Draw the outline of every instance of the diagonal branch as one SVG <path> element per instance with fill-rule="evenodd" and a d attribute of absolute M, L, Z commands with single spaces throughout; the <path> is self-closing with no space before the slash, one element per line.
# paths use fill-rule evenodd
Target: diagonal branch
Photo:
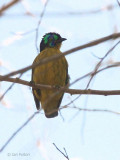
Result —
<path fill-rule="evenodd" d="M 5 11 L 9 8 L 11 7 L 20 1 L 21 0 L 12 0 L 12 1 L 0 8 L 0 15 L 2 15 L 4 11 Z"/>
<path fill-rule="evenodd" d="M 104 60 L 116 47 L 120 42 L 119 40 L 113 47 L 109 50 L 108 51 L 103 57 L 103 58 L 100 59 L 100 60 L 95 67 L 95 68 L 92 75 L 91 76 L 91 77 L 86 87 L 86 90 L 88 88 L 91 82 L 99 68 Z"/>
<path fill-rule="evenodd" d="M 8 88 L 0 97 L 0 102 L 8 92 L 8 91 L 12 89 L 12 87 L 15 85 L 14 81 Z M 21 73 L 20 76 L 18 77 L 19 79 L 22 75 Z"/>
<path fill-rule="evenodd" d="M 2 152 L 7 146 L 16 135 L 30 122 L 39 112 L 40 114 L 40 111 L 38 111 L 36 112 L 29 117 L 18 129 L 14 132 L 6 142 L 0 149 L 0 152 Z M 97 112 L 105 112 L 112 113 L 118 115 L 120 115 L 120 112 L 112 111 L 113 110 L 102 109 L 104 110 L 100 109 L 87 109 L 75 107 L 73 107 L 64 106 L 59 109 L 61 110 L 62 109 L 69 108 L 74 109 L 78 109 L 80 111 Z M 66 151 L 65 150 L 66 155 L 61 151 L 62 154 L 68 159 L 69 159 Z M 53 144 L 56 148 L 58 146 L 55 146 L 54 142 Z"/>
<path fill-rule="evenodd" d="M 68 160 L 69 160 L 69 158 L 67 154 L 65 147 L 64 149 L 65 153 L 64 153 L 57 147 L 55 143 L 53 143 L 53 144 L 58 151 Z"/>
<path fill-rule="evenodd" d="M 120 8 L 120 4 L 119 0 L 117 0 L 117 2 Z"/>
<path fill-rule="evenodd" d="M 59 108 L 61 109 L 59 110 L 68 108 L 71 109 L 75 109 L 80 111 L 89 112 L 103 112 L 110 113 L 118 115 L 120 115 L 120 112 L 115 111 L 106 109 L 90 109 L 86 108 L 74 107 L 62 106 L 64 107 Z"/>
<path fill-rule="evenodd" d="M 38 115 L 39 111 L 38 111 L 36 112 L 26 120 L 26 122 L 19 127 L 11 136 L 2 147 L 0 150 L 0 152 L 2 152 L 10 142 L 24 127 L 36 116 L 37 113 Z"/>
<path fill-rule="evenodd" d="M 108 36 L 98 39 L 83 45 L 73 48 L 61 54 L 56 55 L 49 57 L 51 58 L 46 58 L 33 65 L 30 65 L 24 68 L 20 69 L 16 71 L 10 72 L 12 73 L 7 74 L 0 78 L 1 81 L 3 78 L 5 78 L 16 75 L 16 74 L 23 73 L 31 69 L 32 68 L 36 68 L 34 67 L 40 66 L 54 60 L 59 59 L 59 58 L 72 53 L 77 51 L 80 50 L 90 47 L 97 45 L 104 42 L 112 39 L 116 39 L 120 37 L 120 33 L 114 33 L 116 34 L 112 34 Z"/>
<path fill-rule="evenodd" d="M 66 87 L 59 87 L 59 89 L 55 86 L 46 85 L 40 84 L 30 84 L 32 83 L 24 80 L 22 80 L 18 78 L 6 78 L 4 81 L 12 82 L 24 85 L 29 86 L 36 89 L 39 89 L 43 90 L 41 89 L 53 90 L 61 92 L 65 92 L 71 94 L 71 95 L 75 94 L 79 94 L 94 95 L 102 95 L 106 96 L 111 95 L 120 95 L 120 90 L 94 90 L 90 89 L 86 90 L 74 89 L 69 89 Z"/>
<path fill-rule="evenodd" d="M 39 52 L 39 49 L 37 45 L 38 37 L 38 33 L 40 25 L 42 21 L 43 17 L 45 13 L 46 8 L 49 0 L 47 0 L 45 3 L 43 10 L 40 15 L 40 20 L 39 18 L 38 24 L 36 29 L 36 33 L 35 42 L 37 52 Z"/>

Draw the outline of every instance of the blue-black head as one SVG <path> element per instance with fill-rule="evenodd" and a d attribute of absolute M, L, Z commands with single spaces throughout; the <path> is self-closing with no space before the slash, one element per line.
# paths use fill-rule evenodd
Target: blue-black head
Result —
<path fill-rule="evenodd" d="M 48 33 L 44 35 L 40 44 L 40 52 L 44 50 L 44 49 L 49 47 L 50 48 L 56 47 L 61 45 L 62 42 L 66 40 L 66 38 L 62 38 L 58 33 L 57 33 L 52 32 Z"/>

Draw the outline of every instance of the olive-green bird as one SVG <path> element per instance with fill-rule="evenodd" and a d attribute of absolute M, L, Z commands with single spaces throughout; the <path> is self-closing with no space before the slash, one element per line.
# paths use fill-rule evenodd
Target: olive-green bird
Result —
<path fill-rule="evenodd" d="M 36 84 L 41 84 L 55 86 L 66 86 L 69 82 L 68 69 L 68 65 L 65 57 L 64 56 L 60 58 L 47 63 L 37 67 L 32 70 L 32 82 L 34 82 Z M 36 103 L 36 107 L 39 111 L 40 107 L 40 102 L 43 109 L 47 118 L 52 118 L 57 116 L 58 114 L 58 110 L 62 100 L 64 93 L 59 92 L 59 93 L 55 95 L 56 91 L 55 90 L 39 89 L 32 89 L 34 97 L 35 103 Z M 37 61 L 38 62 L 43 59 L 50 57 L 54 55 L 61 54 L 60 48 L 63 41 L 67 40 L 66 39 L 61 37 L 60 35 L 56 33 L 51 32 L 44 35 L 40 44 L 40 53 L 35 59 L 33 63 L 34 65 Z M 51 97 L 52 95 L 52 99 Z"/>

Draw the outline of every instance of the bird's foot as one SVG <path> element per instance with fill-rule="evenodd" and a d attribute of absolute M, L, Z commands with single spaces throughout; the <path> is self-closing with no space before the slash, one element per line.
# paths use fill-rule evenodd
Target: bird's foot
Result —
<path fill-rule="evenodd" d="M 33 85 L 31 86 L 35 85 L 35 82 L 31 80 L 29 83 L 31 84 L 29 85 Z"/>
<path fill-rule="evenodd" d="M 57 88 L 58 90 L 62 87 L 60 85 L 56 85 L 54 86 L 56 90 Z"/>

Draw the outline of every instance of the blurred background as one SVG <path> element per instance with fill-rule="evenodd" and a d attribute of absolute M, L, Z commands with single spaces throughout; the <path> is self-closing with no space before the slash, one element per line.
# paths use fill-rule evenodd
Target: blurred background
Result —
<path fill-rule="evenodd" d="M 0 1 L 0 8 L 2 8 L 9 4 L 12 4 L 8 8 L 3 11 L 0 10 L 0 74 L 4 75 L 12 71 L 20 69 L 32 64 L 33 60 L 37 56 L 40 42 L 44 34 L 50 32 L 56 32 L 68 40 L 63 43 L 61 50 L 63 52 L 75 47 L 120 31 L 120 7 L 117 0 L 64 0 L 16 0 L 6 0 L 4 1 Z M 74 100 L 78 95 L 65 94 L 61 106 L 69 104 L 67 108 L 61 110 L 58 117 L 52 119 L 48 119 L 44 116 L 43 111 L 35 116 L 12 140 L 0 154 L 0 160 L 63 160 L 67 159 L 54 147 L 53 143 L 65 154 L 64 147 L 66 150 L 70 160 L 120 160 L 120 114 L 120 96 L 81 95 L 77 100 Z M 23 85 L 15 84 L 9 91 L 8 91 L 0 102 L 0 149 L 4 145 L 11 135 L 36 111 L 36 109 L 32 94 L 31 88 Z M 69 66 L 70 83 L 95 69 L 96 65 L 100 60 L 118 41 L 118 39 L 105 42 L 90 48 L 85 49 L 78 51 L 66 56 Z M 93 79 L 90 84 L 89 88 L 99 90 L 120 90 L 120 68 L 116 67 L 99 73 Z M 104 60 L 100 67 L 102 68 L 120 61 L 120 45 L 118 45 Z M 89 81 L 90 77 L 87 77 L 71 86 L 72 89 L 85 89 Z M 11 84 L 7 82 L 0 82 L 0 95 L 1 97 Z M 22 75 L 21 79 L 29 81 L 31 80 L 31 69 Z M 86 109 L 100 109 L 104 112 L 86 111 L 80 111 L 79 108 Z M 107 112 L 104 110 L 110 110 L 115 111 L 116 114 Z M 36 40 L 36 31 L 38 31 L 38 37 Z M 18 77 L 19 75 L 13 76 Z"/>

